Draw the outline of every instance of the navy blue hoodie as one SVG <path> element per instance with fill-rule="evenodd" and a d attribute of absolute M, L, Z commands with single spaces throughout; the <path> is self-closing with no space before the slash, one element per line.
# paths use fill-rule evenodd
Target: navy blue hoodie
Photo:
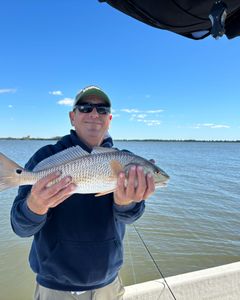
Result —
<path fill-rule="evenodd" d="M 74 194 L 56 207 L 49 210 L 47 214 L 43 215 L 38 215 L 29 210 L 26 201 L 27 196 L 31 190 L 31 186 L 27 185 L 19 188 L 18 194 L 13 204 L 11 212 L 11 222 L 14 232 L 21 237 L 25 237 L 34 236 L 29 257 L 30 264 L 32 269 L 37 275 L 36 279 L 39 284 L 48 288 L 66 291 L 78 291 L 94 289 L 102 287 L 112 282 L 116 277 L 123 262 L 123 239 L 125 231 L 125 225 L 133 222 L 143 214 L 145 205 L 144 202 L 131 204 L 127 206 L 119 206 L 113 203 L 113 193 L 99 197 L 95 197 L 94 194 Z M 79 145 L 90 154 L 91 150 L 85 144 L 81 142 L 77 136 L 75 131 L 72 130 L 70 134 L 65 136 L 54 145 L 48 145 L 43 147 L 35 153 L 25 166 L 26 169 L 31 170 L 42 160 L 47 157 L 72 146 Z M 101 146 L 106 147 L 113 147 L 112 139 L 109 137 L 103 141 Z"/>

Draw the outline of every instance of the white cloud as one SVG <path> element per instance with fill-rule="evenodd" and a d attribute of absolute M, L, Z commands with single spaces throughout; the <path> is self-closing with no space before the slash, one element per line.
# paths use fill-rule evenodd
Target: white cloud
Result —
<path fill-rule="evenodd" d="M 157 126 L 161 125 L 162 122 L 158 119 L 158 114 L 164 111 L 165 110 L 160 109 L 154 110 L 140 110 L 136 108 L 132 109 L 131 109 L 126 108 L 118 110 L 124 113 L 130 114 L 130 116 L 129 120 L 133 122 L 141 122 L 141 123 L 146 125 L 147 126 Z M 113 112 L 116 113 L 112 116 L 116 117 L 120 116 L 119 115 L 115 109 Z M 155 117 L 157 119 L 152 119 Z M 151 116 L 151 119 L 147 119 L 150 118 Z"/>
<path fill-rule="evenodd" d="M 213 129 L 224 128 L 230 128 L 230 126 L 228 125 L 219 124 L 209 123 L 202 123 L 197 124 L 193 127 L 197 129 L 202 128 L 209 128 Z"/>
<path fill-rule="evenodd" d="M 160 113 L 164 111 L 165 110 L 159 109 L 157 110 L 149 110 L 145 112 L 151 114 L 157 113 Z"/>
<path fill-rule="evenodd" d="M 49 93 L 50 95 L 59 96 L 63 95 L 62 91 L 58 90 L 56 91 L 50 91 Z"/>
<path fill-rule="evenodd" d="M 112 114 L 113 119 L 114 118 L 116 118 L 120 117 L 120 114 Z"/>
<path fill-rule="evenodd" d="M 142 122 L 146 124 L 148 126 L 159 126 L 161 123 L 161 121 L 157 120 L 144 120 L 138 119 L 138 122 Z"/>
<path fill-rule="evenodd" d="M 71 106 L 73 105 L 74 99 L 70 98 L 65 98 L 61 100 L 60 99 L 57 103 L 60 105 Z"/>
<path fill-rule="evenodd" d="M 145 123 L 148 123 L 146 124 L 150 126 L 155 125 L 160 125 L 161 124 L 160 120 L 144 120 Z"/>
<path fill-rule="evenodd" d="M 223 125 L 219 124 L 221 125 L 214 125 L 210 128 L 229 128 L 231 127 L 227 125 Z"/>
<path fill-rule="evenodd" d="M 16 89 L 11 89 L 13 88 L 8 89 L 4 88 L 6 89 L 0 89 L 0 94 L 7 93 L 15 93 L 16 91 Z"/>
<path fill-rule="evenodd" d="M 148 110 L 130 109 L 121 109 L 122 112 L 125 112 L 131 114 L 130 121 L 141 122 L 148 126 L 159 126 L 161 123 L 162 122 L 158 119 L 147 119 L 151 116 L 149 115 L 153 116 L 155 113 L 155 117 L 157 118 L 159 113 L 163 112 L 163 110 L 162 109 L 152 110 Z"/>
<path fill-rule="evenodd" d="M 13 108 L 13 105 L 9 104 L 11 105 L 8 105 L 8 108 Z"/>
<path fill-rule="evenodd" d="M 141 112 L 137 109 L 121 109 L 122 112 L 131 113 L 136 113 Z"/>
<path fill-rule="evenodd" d="M 207 127 L 211 127 L 215 125 L 212 123 L 204 123 L 203 124 L 199 124 L 200 126 Z"/>
<path fill-rule="evenodd" d="M 143 123 L 148 126 L 159 126 L 161 123 L 161 121 L 156 119 L 157 120 L 151 119 L 147 119 L 147 115 L 145 114 L 137 114 L 139 115 L 133 114 L 130 119 L 132 121 L 140 122 Z"/>
<path fill-rule="evenodd" d="M 148 115 L 144 114 L 139 114 L 135 116 L 137 117 L 135 118 L 142 119 L 143 119 Z"/>
<path fill-rule="evenodd" d="M 130 120 L 133 121 L 131 120 L 136 121 L 134 120 L 139 121 L 140 120 L 141 121 L 146 118 L 147 115 L 145 114 L 132 114 Z"/>
<path fill-rule="evenodd" d="M 155 114 L 165 111 L 161 109 L 153 110 L 147 110 L 131 109 L 121 109 L 122 112 L 131 113 L 138 113 L 151 114 Z"/>

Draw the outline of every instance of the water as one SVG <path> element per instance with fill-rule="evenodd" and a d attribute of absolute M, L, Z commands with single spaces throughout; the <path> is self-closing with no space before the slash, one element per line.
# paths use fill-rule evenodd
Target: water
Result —
<path fill-rule="evenodd" d="M 155 159 L 156 163 L 171 176 L 168 186 L 164 189 L 160 189 L 146 201 L 146 211 L 143 217 L 135 223 L 136 227 L 164 276 L 169 276 L 211 267 L 238 261 L 240 257 L 240 220 L 239 216 L 240 206 L 240 143 L 163 142 L 116 142 L 115 145 L 122 149 L 129 149 L 135 153 L 150 159 Z M 8 215 L 17 189 L 1 192 L 0 195 L 0 300 L 31 300 L 34 286 L 34 276 L 28 266 L 28 255 L 31 239 L 22 239 L 12 233 Z M 137 234 L 134 227 L 129 225 L 125 239 L 125 263 L 121 273 L 125 285 L 161 278 L 159 273 Z M 0 141 L 0 150 L 21 165 L 25 163 L 35 150 L 52 141 Z"/>

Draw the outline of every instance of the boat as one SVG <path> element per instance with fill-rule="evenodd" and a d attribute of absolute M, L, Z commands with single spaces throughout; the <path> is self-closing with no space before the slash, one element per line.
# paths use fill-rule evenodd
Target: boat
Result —
<path fill-rule="evenodd" d="M 158 279 L 125 287 L 126 293 L 125 291 L 124 300 L 231 300 L 240 300 L 240 262 L 233 263 L 220 266 L 187 273 L 170 277 L 163 279 Z"/>

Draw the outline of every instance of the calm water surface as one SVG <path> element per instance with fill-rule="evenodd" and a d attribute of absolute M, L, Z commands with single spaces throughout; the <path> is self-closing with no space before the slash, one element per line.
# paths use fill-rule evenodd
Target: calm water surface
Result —
<path fill-rule="evenodd" d="M 239 216 L 240 206 L 240 143 L 160 142 L 116 142 L 115 145 L 121 149 L 128 149 L 149 159 L 154 158 L 157 164 L 167 172 L 171 178 L 167 187 L 159 190 L 147 201 L 145 214 L 135 225 L 163 274 L 169 276 L 238 261 L 240 257 L 240 220 Z M 31 300 L 34 286 L 34 276 L 28 266 L 28 253 L 32 238 L 21 239 L 12 232 L 9 220 L 10 209 L 17 190 L 13 189 L 0 193 L 0 300 Z M 129 225 L 125 239 L 125 263 L 121 272 L 125 285 L 161 278 L 151 259 L 136 232 L 134 226 Z M 0 141 L 0 152 L 2 152 L 23 166 L 35 150 L 46 144 L 54 142 L 48 141 Z"/>

